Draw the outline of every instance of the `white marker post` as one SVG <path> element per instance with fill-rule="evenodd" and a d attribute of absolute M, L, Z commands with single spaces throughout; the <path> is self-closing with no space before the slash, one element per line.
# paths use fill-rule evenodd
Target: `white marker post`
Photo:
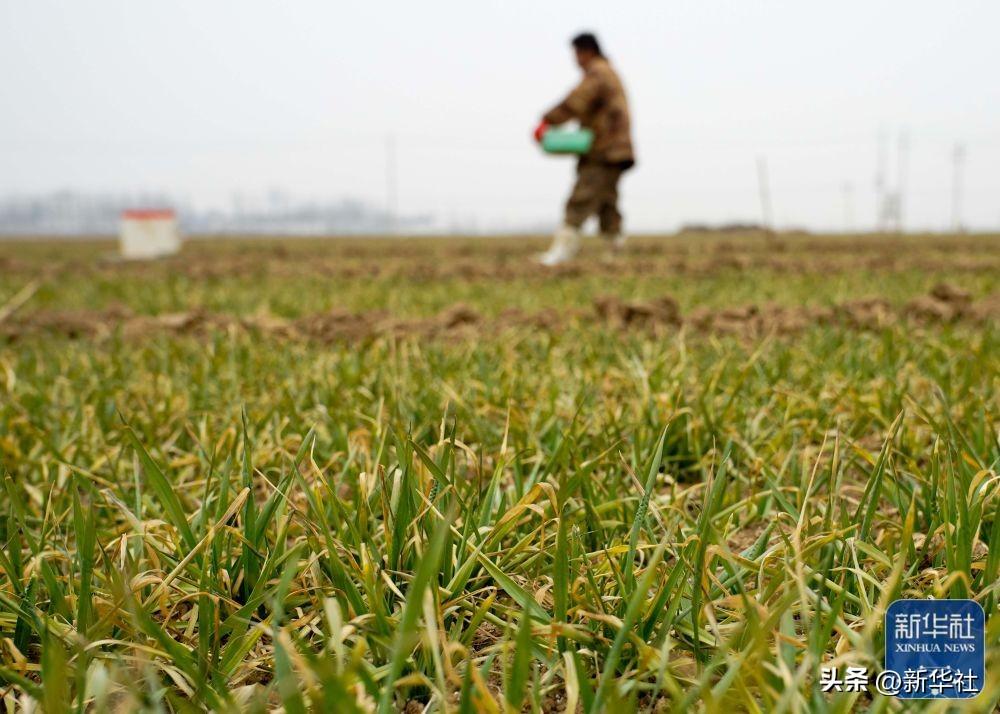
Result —
<path fill-rule="evenodd" d="M 123 211 L 121 215 L 120 238 L 120 249 L 123 259 L 150 259 L 175 254 L 180 250 L 180 243 L 176 215 L 172 209 L 138 209 Z"/>

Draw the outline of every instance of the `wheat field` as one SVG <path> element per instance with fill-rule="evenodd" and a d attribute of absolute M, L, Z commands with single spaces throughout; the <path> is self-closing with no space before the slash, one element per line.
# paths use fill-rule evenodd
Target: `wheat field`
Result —
<path fill-rule="evenodd" d="M 1000 236 L 708 235 L 641 237 L 625 255 L 608 257 L 594 241 L 577 263 L 550 271 L 530 262 L 541 239 L 464 239 L 194 240 L 178 256 L 147 264 L 115 261 L 109 241 L 0 243 L 0 698 L 6 710 L 83 711 L 742 712 L 946 711 L 939 703 L 898 701 L 872 693 L 821 694 L 818 669 L 832 663 L 881 669 L 885 607 L 899 597 L 974 598 L 993 616 L 1000 596 Z M 993 711 L 1000 700 L 1000 617 L 988 620 L 989 678 L 981 695 L 948 710 Z"/>

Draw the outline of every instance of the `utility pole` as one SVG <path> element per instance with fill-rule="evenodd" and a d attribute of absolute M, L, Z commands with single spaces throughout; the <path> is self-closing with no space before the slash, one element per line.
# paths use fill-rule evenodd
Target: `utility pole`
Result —
<path fill-rule="evenodd" d="M 964 145 L 960 143 L 956 143 L 954 147 L 952 159 L 953 165 L 952 218 L 952 230 L 956 233 L 960 233 L 963 229 L 961 215 L 961 210 L 963 187 L 963 179 L 965 156 L 965 149 Z"/>
<path fill-rule="evenodd" d="M 386 156 L 386 210 L 389 234 L 395 234 L 397 230 L 397 172 L 395 150 L 395 140 L 394 135 L 390 133 L 386 138 L 385 148 Z"/>
<path fill-rule="evenodd" d="M 884 232 L 887 210 L 886 179 L 888 156 L 888 146 L 886 133 L 884 129 L 879 129 L 877 139 L 876 176 L 875 175 L 876 209 L 876 232 Z"/>
<path fill-rule="evenodd" d="M 897 186 L 896 209 L 896 228 L 897 232 L 904 232 L 904 221 L 905 193 L 908 163 L 909 145 L 909 140 L 907 131 L 903 129 L 899 132 L 897 148 L 898 152 L 897 161 Z"/>
<path fill-rule="evenodd" d="M 766 158 L 760 155 L 757 159 L 757 167 L 759 195 L 761 205 L 762 219 L 764 228 L 769 231 L 773 230 L 772 211 L 771 201 L 769 187 L 769 179 Z"/>
<path fill-rule="evenodd" d="M 853 184 L 849 181 L 845 181 L 842 186 L 843 205 L 844 215 L 844 229 L 845 233 L 852 233 L 854 230 L 853 194 L 854 190 Z"/>

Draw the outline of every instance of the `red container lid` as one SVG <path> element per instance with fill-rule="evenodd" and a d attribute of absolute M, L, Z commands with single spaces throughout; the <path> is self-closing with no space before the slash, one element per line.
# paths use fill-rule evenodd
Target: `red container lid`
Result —
<path fill-rule="evenodd" d="M 129 209 L 122 211 L 121 215 L 122 219 L 141 220 L 166 219 L 171 219 L 175 217 L 175 212 L 171 209 Z"/>

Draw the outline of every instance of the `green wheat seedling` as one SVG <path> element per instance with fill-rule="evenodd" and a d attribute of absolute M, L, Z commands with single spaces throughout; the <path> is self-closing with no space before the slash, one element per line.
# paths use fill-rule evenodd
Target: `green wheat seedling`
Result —
<path fill-rule="evenodd" d="M 65 711 L 608 712 L 628 711 L 789 712 L 902 711 L 900 702 L 870 693 L 821 693 L 817 683 L 823 665 L 882 667 L 884 610 L 895 598 L 975 598 L 989 614 L 986 691 L 959 709 L 990 712 L 1000 700 L 1000 442 L 1000 332 L 990 322 L 892 323 L 864 329 L 842 324 L 808 324 L 792 334 L 701 333 L 689 326 L 647 330 L 569 319 L 556 330 L 524 325 L 430 337 L 388 333 L 355 341 L 302 340 L 235 329 L 75 338 L 43 332 L 0 341 L 0 700 L 5 710 Z M 431 281 L 346 277 L 334 299 L 427 316 L 456 291 L 484 312 L 507 299 L 565 308 L 586 302 L 604 285 L 584 269 L 581 275 L 508 287 L 460 277 Z M 190 298 L 236 314 L 260 308 L 251 299 L 305 313 L 324 307 L 318 294 L 293 295 L 264 277 L 254 297 L 238 277 L 155 276 L 130 309 L 164 310 Z M 832 279 L 824 286 L 784 280 L 769 267 L 751 270 L 757 288 L 780 300 L 842 299 L 835 291 L 867 289 L 863 274 Z M 97 310 L 114 292 L 99 276 L 43 285 L 33 299 L 38 311 L 74 301 Z M 668 278 L 682 303 L 740 304 L 744 284 L 713 274 Z M 898 302 L 944 277 L 915 269 L 900 273 L 888 300 Z M 620 293 L 642 297 L 657 287 L 645 272 L 624 272 Z M 971 280 L 983 296 L 996 289 L 996 277 L 977 273 Z M 945 711 L 931 703 L 912 703 L 908 710 Z"/>

